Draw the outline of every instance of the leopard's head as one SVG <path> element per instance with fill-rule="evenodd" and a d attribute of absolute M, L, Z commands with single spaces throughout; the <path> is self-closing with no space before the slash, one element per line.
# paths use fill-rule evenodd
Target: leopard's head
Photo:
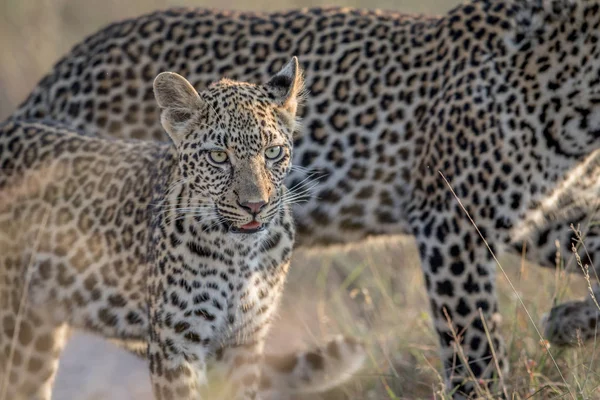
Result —
<path fill-rule="evenodd" d="M 181 177 L 191 190 L 196 203 L 191 206 L 204 211 L 199 213 L 208 218 L 216 219 L 237 233 L 253 233 L 264 229 L 272 218 L 279 212 L 284 201 L 285 192 L 283 180 L 291 168 L 293 135 L 297 127 L 296 110 L 303 86 L 302 74 L 295 57 L 265 84 L 258 85 L 224 79 L 211 85 L 199 94 L 188 81 L 179 75 L 169 72 L 159 73 L 154 82 L 154 91 L 156 99 L 162 111 L 161 122 L 177 149 Z"/>

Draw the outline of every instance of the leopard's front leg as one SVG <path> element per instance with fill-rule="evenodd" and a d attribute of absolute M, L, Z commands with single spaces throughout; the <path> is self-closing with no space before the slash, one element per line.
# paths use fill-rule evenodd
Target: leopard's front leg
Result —
<path fill-rule="evenodd" d="M 223 347 L 211 355 L 201 343 L 184 349 L 176 345 L 174 340 L 168 337 L 174 332 L 169 327 L 161 326 L 158 331 L 152 326 L 148 350 L 148 359 L 154 396 L 158 400 L 178 399 L 187 400 L 208 398 L 244 400 L 258 400 L 257 394 L 260 380 L 260 368 L 264 345 L 263 341 L 236 346 Z M 209 376 L 213 377 L 217 374 L 220 379 L 208 381 L 207 372 L 207 363 L 209 359 L 214 370 Z M 210 343 L 211 339 L 205 338 L 204 343 Z M 203 396 L 208 390 L 211 395 Z"/>
<path fill-rule="evenodd" d="M 174 355 L 172 351 L 169 347 L 169 341 L 163 342 L 157 339 L 157 335 L 150 335 L 152 336 L 148 345 L 148 358 L 151 382 L 154 396 L 156 400 L 198 400 L 202 398 L 201 390 L 207 383 L 205 357 L 194 355 L 184 354 Z"/>
<path fill-rule="evenodd" d="M 218 397 L 220 399 L 233 399 L 238 400 L 259 399 L 258 391 L 260 380 L 261 367 L 264 345 L 264 340 L 260 341 L 241 345 L 223 347 L 216 352 L 214 360 L 214 371 L 223 385 L 223 389 Z"/>
<path fill-rule="evenodd" d="M 243 310 L 253 310 L 250 305 L 239 306 L 231 304 L 228 308 L 228 296 L 221 291 L 213 290 L 215 286 L 206 281 L 188 279 L 190 290 L 183 290 L 179 285 L 182 280 L 171 279 L 167 276 L 150 274 L 148 285 L 149 313 L 148 360 L 155 399 L 226 399 L 247 400 L 256 399 L 260 378 L 260 366 L 264 344 L 264 338 L 268 330 L 270 318 L 270 307 L 264 308 L 264 312 L 237 326 L 233 321 L 242 318 L 234 312 L 244 314 Z M 279 290 L 275 297 L 268 295 L 262 300 L 275 305 Z M 190 288 L 198 286 L 196 292 Z M 231 307 L 232 314 L 226 314 Z"/>
<path fill-rule="evenodd" d="M 154 267 L 150 269 L 147 285 L 148 312 L 149 316 L 148 345 L 147 355 L 152 386 L 155 399 L 160 400 L 199 400 L 203 398 L 202 391 L 207 384 L 207 371 L 206 360 L 209 353 L 210 346 L 215 340 L 215 326 L 209 323 L 204 323 L 207 316 L 212 315 L 207 312 L 199 317 L 194 314 L 193 302 L 188 298 L 189 292 L 179 287 L 176 281 L 166 274 L 167 268 Z"/>
<path fill-rule="evenodd" d="M 455 207 L 449 202 L 438 207 L 428 205 L 415 196 L 415 203 L 421 207 L 414 207 L 412 223 L 419 249 L 425 282 L 429 297 L 434 327 L 437 331 L 447 387 L 455 399 L 488 397 L 500 397 L 498 381 L 508 372 L 507 350 L 501 335 L 496 290 L 496 266 L 492 255 L 502 242 L 498 229 L 491 229 L 489 220 L 478 218 L 477 230 L 459 207 Z M 486 238 L 489 248 L 483 243 L 480 234 Z"/>
<path fill-rule="evenodd" d="M 260 378 L 260 367 L 264 345 L 264 340 L 254 342 L 223 347 L 214 352 L 210 353 L 211 343 L 218 343 L 220 337 L 210 334 L 209 330 L 196 330 L 192 328 L 194 324 L 182 319 L 194 320 L 184 312 L 175 317 L 173 312 L 160 313 L 155 313 L 150 330 L 148 350 L 149 367 L 154 395 L 157 400 L 175 399 L 180 400 L 197 400 L 207 398 L 246 400 L 256 400 Z M 207 377 L 207 362 L 210 366 L 211 372 Z M 208 391 L 210 395 L 202 396 Z M 216 375 L 220 379 L 213 379 Z"/>

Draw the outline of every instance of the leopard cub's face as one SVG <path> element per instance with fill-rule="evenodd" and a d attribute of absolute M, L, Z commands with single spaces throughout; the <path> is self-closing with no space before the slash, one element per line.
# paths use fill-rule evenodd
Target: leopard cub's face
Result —
<path fill-rule="evenodd" d="M 213 219 L 227 225 L 232 232 L 246 234 L 264 230 L 270 221 L 278 212 L 285 199 L 284 179 L 291 167 L 293 135 L 296 128 L 295 116 L 299 92 L 302 88 L 302 80 L 296 57 L 265 85 L 259 85 L 223 80 L 212 85 L 200 94 L 182 77 L 173 73 L 161 73 L 154 82 L 155 95 L 162 110 L 161 122 L 173 140 L 178 152 L 181 177 L 193 192 L 194 202 L 193 206 L 203 210 L 200 214 L 207 219 Z"/>

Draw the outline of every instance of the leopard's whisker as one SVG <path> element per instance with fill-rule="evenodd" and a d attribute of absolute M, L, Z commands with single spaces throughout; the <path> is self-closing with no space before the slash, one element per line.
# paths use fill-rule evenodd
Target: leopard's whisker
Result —
<path fill-rule="evenodd" d="M 285 195 L 281 197 L 282 201 L 286 204 L 290 204 L 299 200 L 302 202 L 306 202 L 315 195 L 314 190 L 319 184 L 315 182 L 315 183 L 300 190 L 295 191 L 286 193 Z"/>
<path fill-rule="evenodd" d="M 314 174 L 310 174 L 301 181 L 288 188 L 288 192 L 292 192 L 299 189 L 304 186 L 305 186 L 314 182 L 318 182 L 321 177 L 313 178 L 316 173 L 312 173 Z"/>

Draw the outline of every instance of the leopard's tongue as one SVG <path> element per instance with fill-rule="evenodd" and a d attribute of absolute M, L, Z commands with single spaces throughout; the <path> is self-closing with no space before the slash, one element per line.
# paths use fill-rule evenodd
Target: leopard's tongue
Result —
<path fill-rule="evenodd" d="M 261 223 L 256 221 L 253 221 L 244 225 L 240 226 L 241 229 L 248 230 L 255 229 L 261 226 Z"/>

